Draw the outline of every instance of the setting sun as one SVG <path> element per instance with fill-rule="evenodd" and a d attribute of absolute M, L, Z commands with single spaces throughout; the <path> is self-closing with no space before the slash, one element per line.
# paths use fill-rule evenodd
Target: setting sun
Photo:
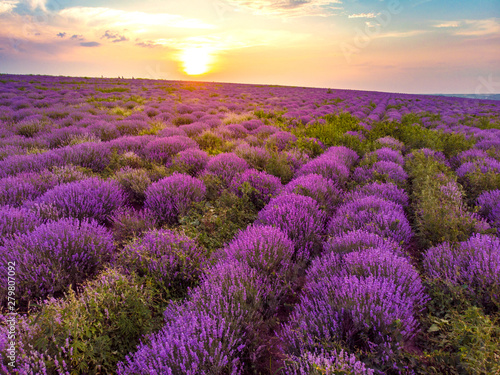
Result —
<path fill-rule="evenodd" d="M 200 75 L 205 73 L 209 71 L 212 63 L 213 59 L 212 51 L 208 48 L 204 47 L 190 47 L 181 51 L 179 58 L 183 65 L 184 71 L 187 75 Z"/>

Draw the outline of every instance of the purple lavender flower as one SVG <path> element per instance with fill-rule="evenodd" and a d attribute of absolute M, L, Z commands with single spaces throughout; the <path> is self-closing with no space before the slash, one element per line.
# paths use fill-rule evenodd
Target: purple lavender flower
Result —
<path fill-rule="evenodd" d="M 219 257 L 230 260 L 236 260 L 246 264 L 269 277 L 274 277 L 280 279 L 289 279 L 293 266 L 294 245 L 284 232 L 277 228 L 269 226 L 251 226 L 246 229 L 238 233 L 234 240 L 227 245 L 221 252 Z"/>
<path fill-rule="evenodd" d="M 379 235 L 365 230 L 353 230 L 337 236 L 329 238 L 324 245 L 324 250 L 326 253 L 331 252 L 342 254 L 348 253 L 354 251 L 359 251 L 370 248 L 384 248 L 399 256 L 405 257 L 406 255 L 401 246 L 392 239 L 389 238 L 385 239 Z"/>
<path fill-rule="evenodd" d="M 443 243 L 429 249 L 424 256 L 423 265 L 428 276 L 434 280 L 441 280 L 456 285 L 469 285 L 469 291 L 476 294 L 480 294 L 487 290 L 500 287 L 500 239 L 489 235 L 475 234 L 467 241 L 461 242 L 457 244 Z"/>
<path fill-rule="evenodd" d="M 291 316 L 289 323 L 284 327 L 280 336 L 290 353 L 297 355 L 304 351 L 329 350 L 328 343 L 341 341 L 347 348 L 369 352 L 376 353 L 384 360 L 388 361 L 395 350 L 399 349 L 404 342 L 411 339 L 417 332 L 418 322 L 414 315 L 415 307 L 411 298 L 406 295 L 398 285 L 388 278 L 363 277 L 351 276 L 346 277 L 336 276 L 322 278 L 320 282 L 307 283 L 301 301 L 297 306 Z"/>
<path fill-rule="evenodd" d="M 377 161 L 388 161 L 393 162 L 402 166 L 404 165 L 404 159 L 400 151 L 394 150 L 390 148 L 385 147 L 376 150 L 376 151 L 366 154 L 364 158 L 366 160 L 372 159 L 376 162 Z"/>
<path fill-rule="evenodd" d="M 250 169 L 238 174 L 232 179 L 230 186 L 230 190 L 241 197 L 246 192 L 254 204 L 258 207 L 262 207 L 270 201 L 270 199 L 277 195 L 283 187 L 280 179 L 263 171 L 260 172 L 254 169 Z"/>
<path fill-rule="evenodd" d="M 456 171 L 457 176 L 464 177 L 468 174 L 477 173 L 477 172 L 485 174 L 485 173 L 492 172 L 496 174 L 500 174 L 500 162 L 490 157 L 482 159 L 477 159 L 473 161 L 463 163 Z"/>
<path fill-rule="evenodd" d="M 355 356 L 344 351 L 336 352 L 337 351 L 327 352 L 328 353 L 322 352 L 319 354 L 314 354 L 310 352 L 303 353 L 300 357 L 294 356 L 290 356 L 285 363 L 285 367 L 283 371 L 283 375 L 332 375 L 339 374 L 362 375 L 373 375 L 375 374 L 374 370 L 365 367 L 364 363 L 357 360 Z"/>
<path fill-rule="evenodd" d="M 185 173 L 190 175 L 194 177 L 200 173 L 205 167 L 209 160 L 209 157 L 207 153 L 201 150 L 197 149 L 189 149 L 180 152 L 172 158 L 172 168 L 177 171 L 181 173 Z"/>
<path fill-rule="evenodd" d="M 318 174 L 308 174 L 294 179 L 286 185 L 283 191 L 284 194 L 295 194 L 308 196 L 316 200 L 322 210 L 328 213 L 332 213 L 337 207 L 342 200 L 343 194 L 342 190 L 332 181 Z"/>
<path fill-rule="evenodd" d="M 175 222 L 180 215 L 185 215 L 189 210 L 194 202 L 199 202 L 204 199 L 206 191 L 205 185 L 199 180 L 186 174 L 174 173 L 172 176 L 166 177 L 152 184 L 146 191 L 145 207 L 153 212 L 160 221 L 171 223 Z"/>
<path fill-rule="evenodd" d="M 146 276 L 150 277 L 157 283 L 167 288 L 172 292 L 179 293 L 185 292 L 187 288 L 194 285 L 201 273 L 201 269 L 204 262 L 204 253 L 195 241 L 184 235 L 179 234 L 167 229 L 149 231 L 141 238 L 126 246 L 120 256 L 122 263 L 127 270 L 134 271 L 140 276 Z"/>
<path fill-rule="evenodd" d="M 114 259 L 114 248 L 112 234 L 94 221 L 79 221 L 75 219 L 61 219 L 61 220 L 41 225 L 36 228 L 30 233 L 20 235 L 6 241 L 0 248 L 0 273 L 2 277 L 2 291 L 7 290 L 7 269 L 8 262 L 15 262 L 17 269 L 16 276 L 19 298 L 24 301 L 31 300 L 67 290 L 70 285 L 74 286 L 89 277 L 95 274 L 107 263 Z"/>
<path fill-rule="evenodd" d="M 390 238 L 394 240 L 398 243 L 407 244 L 412 236 L 412 233 L 410 225 L 404 214 L 402 207 L 395 203 L 376 197 L 365 197 L 353 202 L 349 202 L 339 207 L 338 211 L 328 224 L 328 233 L 333 236 L 338 235 L 351 230 L 362 229 L 379 235 L 385 238 Z"/>
<path fill-rule="evenodd" d="M 41 218 L 34 212 L 24 208 L 16 208 L 8 206 L 0 207 L 0 245 L 5 241 L 16 235 L 22 234 L 33 230 L 38 226 L 42 224 Z"/>
<path fill-rule="evenodd" d="M 148 337 L 146 343 L 139 345 L 137 351 L 118 364 L 118 375 L 167 375 L 184 374 L 188 375 L 207 374 L 223 374 L 238 375 L 242 374 L 242 367 L 239 358 L 240 354 L 245 347 L 243 335 L 228 321 L 219 316 L 217 311 L 209 312 L 202 310 L 188 308 L 174 304 L 169 307 L 166 314 L 168 318 L 166 324 L 158 333 L 152 334 Z"/>
<path fill-rule="evenodd" d="M 304 176 L 310 174 L 318 174 L 324 177 L 333 181 L 341 187 L 347 180 L 349 176 L 349 170 L 344 161 L 338 158 L 330 156 L 325 157 L 323 153 L 323 155 L 312 160 L 303 165 L 296 173 L 296 177 Z"/>
<path fill-rule="evenodd" d="M 374 196 L 388 200 L 398 204 L 404 207 L 408 206 L 408 196 L 404 190 L 398 187 L 394 184 L 389 182 L 389 183 L 378 182 L 376 181 L 362 186 L 358 186 L 355 190 L 351 192 L 346 195 L 346 201 L 355 201 L 368 196 Z"/>
<path fill-rule="evenodd" d="M 321 246 L 321 236 L 324 231 L 324 225 L 326 216 L 315 200 L 309 197 L 293 194 L 282 195 L 272 199 L 266 207 L 259 212 L 257 222 L 259 224 L 276 226 L 286 233 L 295 244 L 296 248 L 296 258 L 301 260 L 306 259 L 312 254 L 320 250 Z"/>
<path fill-rule="evenodd" d="M 388 161 L 379 161 L 375 162 L 371 168 L 365 167 L 359 167 L 354 170 L 353 177 L 355 180 L 361 183 L 366 182 L 373 180 L 377 180 L 383 182 L 393 182 L 400 185 L 404 185 L 409 177 L 400 165 L 396 163 Z"/>
<path fill-rule="evenodd" d="M 198 144 L 193 140 L 187 137 L 181 136 L 170 136 L 172 137 L 160 138 L 152 141 L 146 145 L 145 150 L 146 155 L 152 160 L 161 163 L 165 163 L 170 161 L 171 157 L 181 151 L 191 148 L 198 148 Z"/>
<path fill-rule="evenodd" d="M 236 174 L 243 172 L 249 168 L 249 166 L 247 162 L 233 153 L 223 153 L 211 158 L 207 164 L 206 168 L 206 172 L 213 174 L 219 177 L 225 184 L 229 185 Z"/>
<path fill-rule="evenodd" d="M 72 217 L 80 219 L 87 218 L 94 219 L 101 223 L 107 222 L 111 214 L 125 203 L 125 196 L 118 182 L 111 180 L 101 180 L 97 178 L 90 178 L 83 180 L 60 185 L 48 191 L 36 200 L 39 203 L 50 204 L 56 208 L 63 217 Z"/>
<path fill-rule="evenodd" d="M 308 282 L 320 283 L 326 278 L 333 276 L 340 276 L 344 277 L 355 276 L 362 278 L 372 277 L 389 279 L 399 286 L 401 291 L 414 306 L 415 310 L 423 308 L 427 300 L 420 277 L 416 269 L 412 266 L 407 257 L 403 257 L 399 256 L 386 246 L 378 248 L 368 248 L 358 251 L 342 254 L 341 253 L 329 252 L 314 260 L 307 271 L 307 278 Z"/>
<path fill-rule="evenodd" d="M 477 204 L 480 208 L 480 212 L 482 216 L 486 218 L 489 222 L 497 228 L 500 229 L 500 190 L 492 190 L 483 192 L 477 199 Z"/>
<path fill-rule="evenodd" d="M 269 136 L 268 140 L 268 144 L 274 145 L 278 151 L 282 151 L 290 145 L 297 140 L 297 137 L 289 132 L 283 131 L 279 131 Z"/>

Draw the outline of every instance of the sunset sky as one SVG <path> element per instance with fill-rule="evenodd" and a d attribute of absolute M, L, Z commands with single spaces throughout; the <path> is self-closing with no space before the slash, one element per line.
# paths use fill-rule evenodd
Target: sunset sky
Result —
<path fill-rule="evenodd" d="M 140 1 L 122 0 L 0 0 L 0 73 L 150 78 L 155 79 L 215 81 L 355 89 L 415 93 L 500 93 L 500 0 L 369 0 L 365 1 L 295 0 L 144 0 Z"/>

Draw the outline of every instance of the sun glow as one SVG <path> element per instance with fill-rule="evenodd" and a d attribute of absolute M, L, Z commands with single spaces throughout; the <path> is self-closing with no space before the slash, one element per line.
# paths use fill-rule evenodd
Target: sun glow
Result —
<path fill-rule="evenodd" d="M 213 56 L 213 52 L 210 48 L 204 47 L 189 47 L 182 50 L 179 56 L 179 58 L 183 65 L 184 71 L 187 75 L 200 75 L 205 73 L 209 71 L 214 60 Z"/>

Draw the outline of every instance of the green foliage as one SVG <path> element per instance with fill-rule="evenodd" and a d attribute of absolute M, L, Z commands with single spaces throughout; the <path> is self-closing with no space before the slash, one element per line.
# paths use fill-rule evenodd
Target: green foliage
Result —
<path fill-rule="evenodd" d="M 155 121 L 157 122 L 153 122 L 150 124 L 150 128 L 145 130 L 140 131 L 138 135 L 157 135 L 159 131 L 160 131 L 166 127 L 166 126 L 163 122 L 159 121 Z"/>
<path fill-rule="evenodd" d="M 44 304 L 42 310 L 32 321 L 38 326 L 37 333 L 29 338 L 29 345 L 33 345 L 34 350 L 47 353 L 45 361 L 50 374 L 55 367 L 54 359 L 63 360 L 70 365 L 72 374 L 110 374 L 115 372 L 117 362 L 124 359 L 125 355 L 134 349 L 143 335 L 151 331 L 154 327 L 151 310 L 152 302 L 151 291 L 139 284 L 133 276 L 126 276 L 113 269 L 105 271 L 94 280 L 87 283 L 78 297 L 72 291 L 62 300 L 50 300 Z"/>
<path fill-rule="evenodd" d="M 282 184 L 286 184 L 293 178 L 295 171 L 291 162 L 285 153 L 275 152 L 271 152 L 271 156 L 267 161 L 264 170 L 268 173 L 272 175 L 281 179 Z"/>
<path fill-rule="evenodd" d="M 233 238 L 236 233 L 250 224 L 256 219 L 258 211 L 246 194 L 241 198 L 225 190 L 213 201 L 205 201 L 195 204 L 189 215 L 179 218 L 180 227 L 186 234 L 195 239 L 211 253 L 213 251 L 222 247 Z"/>
<path fill-rule="evenodd" d="M 341 113 L 338 115 L 328 115 L 323 118 L 327 121 L 325 124 L 315 123 L 305 128 L 304 135 L 308 137 L 313 137 L 320 141 L 327 146 L 341 145 L 343 140 L 345 141 L 344 133 L 348 131 L 354 131 L 363 130 L 363 127 L 359 123 L 360 120 L 348 113 Z"/>
<path fill-rule="evenodd" d="M 451 312 L 443 318 L 430 316 L 428 319 L 431 324 L 428 328 L 428 336 L 435 349 L 426 355 L 431 363 L 430 369 L 434 369 L 436 373 L 467 374 L 479 375 L 500 374 L 500 328 L 498 324 L 498 320 L 485 314 L 481 309 L 472 305 L 465 310 Z"/>
<path fill-rule="evenodd" d="M 133 169 L 129 167 L 121 169 L 115 173 L 114 178 L 118 181 L 130 198 L 133 203 L 143 204 L 145 198 L 145 193 L 146 189 L 150 186 L 152 182 L 147 171 L 144 169 Z"/>
<path fill-rule="evenodd" d="M 305 153 L 311 157 L 312 158 L 314 158 L 322 154 L 324 151 L 317 140 L 304 137 L 299 137 L 295 143 L 294 142 L 294 147 Z"/>
<path fill-rule="evenodd" d="M 463 185 L 467 192 L 467 201 L 471 206 L 475 205 L 477 199 L 482 192 L 492 190 L 500 189 L 500 174 L 493 171 L 489 171 L 483 174 L 478 167 L 476 171 L 472 173 L 467 173 L 464 177 L 459 179 L 459 180 Z"/>
<path fill-rule="evenodd" d="M 102 88 L 96 87 L 95 91 L 101 92 L 104 93 L 121 92 L 130 92 L 130 89 L 126 88 L 119 87 L 107 88 Z"/>
<path fill-rule="evenodd" d="M 223 147 L 226 142 L 215 134 L 209 131 L 204 131 L 201 135 L 195 138 L 196 142 L 199 144 L 200 148 L 206 152 L 210 155 L 216 155 L 222 152 Z"/>
<path fill-rule="evenodd" d="M 415 231 L 421 245 L 425 247 L 432 246 L 445 241 L 449 242 L 466 241 L 476 230 L 477 220 L 469 214 L 462 198 L 464 194 L 463 190 L 457 182 L 450 168 L 431 157 L 426 157 L 421 153 L 417 152 L 406 164 L 411 180 L 413 188 L 412 199 L 413 205 Z"/>
<path fill-rule="evenodd" d="M 123 209 L 116 212 L 111 219 L 111 225 L 113 233 L 113 238 L 121 245 L 130 241 L 141 235 L 144 232 L 148 230 L 153 229 L 158 225 L 154 217 L 146 212 L 137 212 L 133 210 Z"/>

